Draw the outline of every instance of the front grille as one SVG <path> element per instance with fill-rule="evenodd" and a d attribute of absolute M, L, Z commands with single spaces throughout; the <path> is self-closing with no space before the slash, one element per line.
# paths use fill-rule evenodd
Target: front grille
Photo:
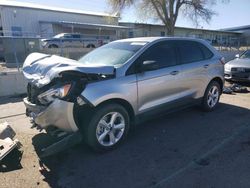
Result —
<path fill-rule="evenodd" d="M 231 71 L 237 71 L 237 68 L 231 68 Z"/>
<path fill-rule="evenodd" d="M 231 71 L 237 72 L 235 71 L 239 72 L 243 72 L 250 73 L 250 68 L 244 68 L 238 67 L 235 67 L 231 68 Z"/>
<path fill-rule="evenodd" d="M 39 102 L 37 98 L 37 97 L 40 93 L 41 92 L 39 88 L 34 85 L 33 85 L 29 83 L 28 82 L 27 89 L 27 95 L 28 101 L 29 101 L 34 104 L 39 104 Z"/>

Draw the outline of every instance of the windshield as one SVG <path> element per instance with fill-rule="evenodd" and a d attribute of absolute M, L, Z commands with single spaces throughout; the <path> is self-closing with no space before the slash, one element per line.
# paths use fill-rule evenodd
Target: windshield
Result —
<path fill-rule="evenodd" d="M 249 51 L 245 51 L 240 57 L 241 59 L 250 58 L 250 51 L 248 50 Z"/>
<path fill-rule="evenodd" d="M 54 38 L 61 38 L 65 35 L 61 33 L 62 34 L 58 34 L 53 37 Z"/>
<path fill-rule="evenodd" d="M 79 63 L 80 62 L 87 65 L 106 65 L 119 66 L 123 64 L 131 57 L 140 49 L 147 43 L 145 42 L 113 42 L 96 49 L 79 59 Z"/>

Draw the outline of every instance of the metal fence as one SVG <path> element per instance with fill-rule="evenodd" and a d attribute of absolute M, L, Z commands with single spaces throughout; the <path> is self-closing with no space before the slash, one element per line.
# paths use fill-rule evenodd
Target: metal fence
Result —
<path fill-rule="evenodd" d="M 91 46 L 87 48 L 88 47 L 78 46 L 72 46 L 68 45 L 62 41 L 61 42 L 62 44 L 58 47 L 52 48 L 54 47 L 43 47 L 42 44 L 41 38 L 33 37 L 0 37 L 0 61 L 4 63 L 7 68 L 16 68 L 19 70 L 22 66 L 23 62 L 24 62 L 26 57 L 31 53 L 36 52 L 50 54 L 52 54 L 73 59 L 77 59 L 92 50 Z"/>
<path fill-rule="evenodd" d="M 81 46 L 71 46 L 61 41 L 63 43 L 56 48 L 50 48 L 42 46 L 42 41 L 40 37 L 6 37 L 0 36 L 0 61 L 4 62 L 5 66 L 10 68 L 14 67 L 19 70 L 22 66 L 25 59 L 29 54 L 33 52 L 37 52 L 49 54 L 53 54 L 73 59 L 77 59 L 92 50 L 94 48 L 88 48 Z M 250 39 L 240 39 L 232 45 L 226 44 L 217 44 L 213 46 L 225 57 L 226 61 L 228 61 L 234 58 L 236 54 L 242 53 L 244 51 L 250 48 Z"/>

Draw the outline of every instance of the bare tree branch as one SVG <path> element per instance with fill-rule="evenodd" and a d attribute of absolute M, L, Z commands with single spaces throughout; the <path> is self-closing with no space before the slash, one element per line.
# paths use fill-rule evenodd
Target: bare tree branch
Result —
<path fill-rule="evenodd" d="M 216 4 L 216 1 L 227 2 L 231 0 L 108 0 L 111 6 L 114 11 L 121 11 L 125 8 L 135 4 L 139 4 L 142 8 L 141 11 L 144 15 L 148 15 L 151 19 L 155 17 L 162 21 L 162 22 L 166 27 L 168 35 L 174 35 L 174 27 L 176 23 L 178 16 L 180 12 L 191 19 L 195 23 L 198 25 L 201 20 L 205 20 L 208 24 L 211 19 L 216 13 L 211 9 L 212 5 Z"/>

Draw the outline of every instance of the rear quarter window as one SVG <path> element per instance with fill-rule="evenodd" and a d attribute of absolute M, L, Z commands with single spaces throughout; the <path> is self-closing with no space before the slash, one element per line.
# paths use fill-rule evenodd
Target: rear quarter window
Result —
<path fill-rule="evenodd" d="M 212 58 L 214 54 L 204 45 L 203 44 L 199 44 L 199 46 L 201 49 L 203 53 L 204 57 L 204 59 L 208 59 Z"/>

